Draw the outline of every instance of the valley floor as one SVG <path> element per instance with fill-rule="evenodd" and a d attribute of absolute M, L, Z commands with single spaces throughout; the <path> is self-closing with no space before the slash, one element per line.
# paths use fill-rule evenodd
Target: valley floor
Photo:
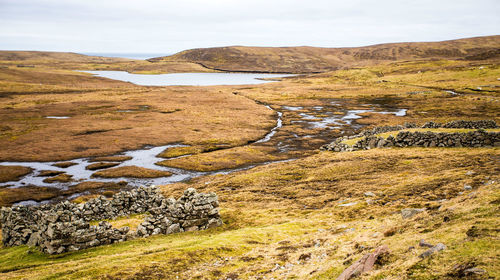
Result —
<path fill-rule="evenodd" d="M 452 279 L 467 275 L 467 269 L 476 268 L 468 279 L 500 279 L 499 247 L 500 151 L 498 147 L 468 148 L 392 148 L 340 153 L 319 151 L 319 147 L 363 127 L 432 121 L 441 122 L 463 119 L 490 119 L 500 123 L 500 70 L 498 61 L 407 61 L 284 79 L 277 83 L 247 86 L 183 87 L 144 87 L 93 77 L 46 65 L 20 70 L 10 65 L 0 69 L 0 161 L 59 161 L 77 158 L 109 156 L 148 145 L 158 146 L 179 143 L 190 145 L 164 151 L 162 165 L 196 171 L 226 170 L 271 161 L 277 162 L 227 174 L 206 175 L 184 182 L 160 186 L 166 195 L 177 197 L 189 186 L 201 192 L 215 191 L 219 197 L 223 226 L 205 231 L 156 236 L 54 256 L 44 255 L 34 248 L 24 247 L 0 248 L 0 279 L 334 279 L 348 266 L 380 245 L 387 245 L 391 253 L 381 258 L 370 273 L 362 275 L 360 279 Z M 60 195 L 56 188 L 31 186 L 18 188 L 0 187 L 0 203 L 7 206 L 17 201 L 50 199 Z M 121 187 L 76 182 L 67 189 L 79 193 L 90 192 L 76 200 L 82 201 L 96 195 L 114 193 Z M 318 127 L 311 124 L 338 115 L 345 115 L 350 110 L 361 110 L 359 119 Z M 419 246 L 420 239 L 432 244 L 443 243 L 447 248 L 426 258 L 419 257 L 427 248 Z M 4 181 L 14 180 L 30 170 L 1 167 L 0 178 Z M 282 125 L 268 142 L 254 144 L 276 126 L 276 111 L 282 112 Z M 409 218 L 402 218 L 401 209 L 427 209 Z M 137 225 L 137 217 L 111 222 L 117 225 Z M 72 118 L 53 120 L 44 117 L 53 115 Z M 404 116 L 382 112 L 397 112 L 406 109 Z"/>

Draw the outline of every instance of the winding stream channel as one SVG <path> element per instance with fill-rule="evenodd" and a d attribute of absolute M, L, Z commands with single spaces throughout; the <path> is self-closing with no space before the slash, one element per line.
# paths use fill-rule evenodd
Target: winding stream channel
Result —
<path fill-rule="evenodd" d="M 0 165 L 9 166 L 23 166 L 31 168 L 32 172 L 16 181 L 1 183 L 0 187 L 15 188 L 30 186 L 37 186 L 52 187 L 65 190 L 74 185 L 84 181 L 101 182 L 117 182 L 126 181 L 130 187 L 145 185 L 163 185 L 187 180 L 204 175 L 219 174 L 226 174 L 280 161 L 269 161 L 232 169 L 207 172 L 200 172 L 161 166 L 155 164 L 166 159 L 157 156 L 166 149 L 185 146 L 178 144 L 153 147 L 147 147 L 143 149 L 124 152 L 117 155 L 130 157 L 130 159 L 117 163 L 112 168 L 127 166 L 134 166 L 163 171 L 167 171 L 172 173 L 170 177 L 150 178 L 94 178 L 90 176 L 96 171 L 86 169 L 89 165 L 98 162 L 90 158 L 82 158 L 70 160 L 74 165 L 64 168 L 53 166 L 56 164 L 69 161 L 47 162 L 0 162 Z M 354 121 L 363 117 L 359 114 L 366 113 L 391 114 L 398 116 L 405 116 L 407 109 L 384 109 L 377 105 L 371 104 L 358 105 L 356 109 L 346 109 L 336 100 L 325 100 L 324 105 L 308 107 L 296 106 L 274 106 L 274 110 L 270 105 L 264 105 L 269 109 L 275 111 L 277 116 L 276 125 L 265 135 L 260 139 L 256 140 L 252 145 L 274 145 L 280 153 L 301 150 L 304 142 L 316 139 L 329 139 L 329 133 L 333 130 L 339 130 L 343 133 L 348 130 L 358 129 L 362 126 Z M 40 176 L 41 172 L 46 170 L 59 171 L 72 176 L 72 181 L 65 183 L 57 182 L 51 183 L 43 182 L 47 177 Z M 300 126 L 307 134 L 299 135 L 295 133 L 277 136 L 284 125 L 283 119 L 285 114 L 290 125 Z M 36 204 L 40 202 L 30 200 L 17 203 L 18 204 Z M 83 192 L 74 194 L 65 198 L 70 199 L 87 193 Z M 54 118 L 54 121 L 58 121 L 65 118 Z M 51 201 L 41 201 L 45 203 Z"/>

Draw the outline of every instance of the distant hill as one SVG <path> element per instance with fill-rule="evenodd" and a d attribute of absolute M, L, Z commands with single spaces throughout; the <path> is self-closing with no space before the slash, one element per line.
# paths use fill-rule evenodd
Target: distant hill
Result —
<path fill-rule="evenodd" d="M 37 61 L 50 62 L 48 61 L 57 62 L 101 62 L 99 63 L 106 62 L 106 63 L 113 62 L 119 62 L 130 61 L 130 59 L 112 57 L 90 56 L 85 55 L 76 53 L 68 52 L 59 52 L 37 51 L 10 51 L 6 50 L 4 51 L 0 51 L 0 61 Z"/>
<path fill-rule="evenodd" d="M 160 57 L 147 59 L 151 62 L 163 62 L 172 61 L 197 63 L 205 67 L 216 70 L 248 72 L 266 72 L 307 73 L 322 72 L 345 68 L 370 65 L 399 60 L 436 59 L 456 59 L 475 60 L 496 59 L 500 58 L 500 35 L 470 38 L 437 42 L 391 43 L 363 47 L 345 48 L 291 47 L 251 47 L 237 46 L 193 49 L 180 52 L 171 56 Z"/>

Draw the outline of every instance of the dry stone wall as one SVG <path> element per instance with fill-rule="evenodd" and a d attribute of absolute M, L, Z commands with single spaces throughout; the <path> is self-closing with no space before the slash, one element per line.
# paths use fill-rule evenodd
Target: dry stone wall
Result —
<path fill-rule="evenodd" d="M 457 128 L 478 129 L 475 131 L 471 131 L 466 133 L 454 132 L 424 132 L 400 131 L 395 137 L 391 136 L 385 138 L 375 135 L 379 133 L 402 130 L 412 126 L 391 126 L 375 128 L 353 136 L 337 138 L 335 141 L 322 147 L 321 149 L 338 152 L 364 150 L 375 148 L 392 147 L 492 147 L 496 147 L 500 146 L 500 133 L 496 132 L 487 132 L 482 129 L 497 128 L 496 122 L 488 120 L 482 121 L 455 121 L 444 124 L 429 122 L 423 125 L 422 128 Z M 361 138 L 352 147 L 342 142 L 349 139 Z"/>
<path fill-rule="evenodd" d="M 26 244 L 30 246 L 39 246 L 43 252 L 53 254 L 79 250 L 92 247 L 128 240 L 133 238 L 159 234 L 168 234 L 186 231 L 201 230 L 222 225 L 218 210 L 218 199 L 215 193 L 197 193 L 195 189 L 187 189 L 179 199 L 165 198 L 157 187 L 141 187 L 132 191 L 116 193 L 110 201 L 103 196 L 90 200 L 83 204 L 75 204 L 67 201 L 52 205 L 3 207 L 0 211 L 0 221 L 2 229 L 2 241 L 5 246 L 14 246 Z M 125 227 L 118 229 L 112 227 L 110 223 L 102 221 L 95 225 L 90 225 L 90 221 L 106 220 L 138 213 L 149 213 L 135 231 Z"/>

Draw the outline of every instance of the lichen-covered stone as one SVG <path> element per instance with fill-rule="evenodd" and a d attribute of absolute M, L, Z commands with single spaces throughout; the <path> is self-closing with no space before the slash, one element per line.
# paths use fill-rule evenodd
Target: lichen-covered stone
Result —
<path fill-rule="evenodd" d="M 375 135 L 380 133 L 392 131 L 398 131 L 406 128 L 402 126 L 390 126 L 380 127 L 365 131 L 356 135 L 338 138 L 330 144 L 325 145 L 320 149 L 338 152 L 365 150 L 376 148 L 397 147 L 483 147 L 500 146 L 500 132 L 488 132 L 481 129 L 490 128 L 497 128 L 497 123 L 491 120 L 473 121 L 462 121 L 454 121 L 444 124 L 429 122 L 421 126 L 424 128 L 437 128 L 441 127 L 448 128 L 457 128 L 476 129 L 478 130 L 465 133 L 430 132 L 432 131 L 423 132 L 401 131 L 394 137 L 390 136 L 385 139 Z M 341 143 L 345 140 L 354 139 L 357 138 L 362 138 L 351 146 Z"/>
<path fill-rule="evenodd" d="M 45 253 L 56 254 L 71 251 L 75 251 L 91 247 L 123 241 L 138 237 L 144 237 L 152 235 L 177 233 L 187 231 L 200 230 L 222 225 L 218 210 L 218 199 L 215 193 L 202 194 L 191 188 L 187 189 L 179 199 L 165 198 L 157 187 L 141 187 L 132 191 L 116 193 L 110 201 L 103 196 L 90 200 L 83 204 L 74 204 L 67 201 L 52 205 L 3 207 L 0 211 L 0 221 L 2 228 L 2 241 L 5 246 L 14 246 L 26 244 L 30 246 L 39 246 Z M 127 227 L 117 229 L 112 227 L 110 223 L 102 221 L 96 226 L 90 226 L 89 221 L 112 219 L 123 216 L 145 212 L 149 214 L 138 227 L 136 231 L 132 231 Z"/>

